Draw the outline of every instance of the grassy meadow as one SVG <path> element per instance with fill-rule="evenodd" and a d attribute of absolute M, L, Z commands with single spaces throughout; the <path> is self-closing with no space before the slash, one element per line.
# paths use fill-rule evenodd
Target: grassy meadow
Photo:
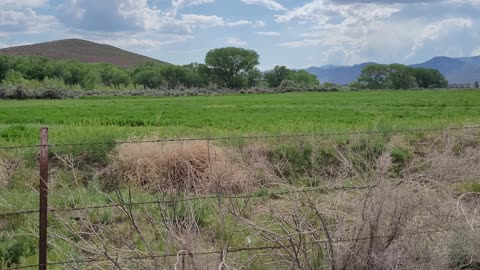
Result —
<path fill-rule="evenodd" d="M 480 226 L 478 196 L 480 189 L 480 131 L 472 129 L 398 134 L 377 133 L 371 135 L 252 140 L 235 142 L 209 141 L 63 146 L 50 146 L 49 207 L 57 209 L 116 204 L 120 206 L 76 211 L 52 211 L 49 215 L 49 262 L 71 261 L 68 265 L 51 266 L 51 269 L 221 269 L 222 262 L 237 269 L 380 269 L 473 269 L 480 264 Z M 0 101 L 0 146 L 38 145 L 39 127 L 48 125 L 50 144 L 101 142 L 130 139 L 171 138 L 335 132 L 476 126 L 480 124 L 480 90 L 423 90 L 419 91 L 378 91 L 174 97 L 94 97 L 64 100 L 19 100 Z M 0 268 L 38 264 L 38 218 L 36 214 L 1 215 L 6 212 L 38 208 L 38 148 L 0 149 Z M 164 200 L 169 202 L 122 207 L 123 203 Z M 80 258 L 94 258 L 90 263 L 75 262 Z M 245 251 L 222 253 L 237 248 L 253 248 Z M 197 200 L 191 198 L 214 195 L 219 197 Z M 438 234 L 414 233 L 438 229 Z M 274 250 L 255 249 L 269 246 L 281 246 Z M 342 241 L 327 244 L 328 236 Z M 253 195 L 242 198 L 228 197 L 243 194 Z M 354 189 L 362 186 L 373 186 L 368 189 Z"/>
<path fill-rule="evenodd" d="M 300 93 L 212 96 L 159 98 L 149 97 L 106 97 L 56 100 L 0 101 L 0 145 L 35 144 L 38 139 L 38 128 L 44 125 L 50 127 L 50 136 L 52 143 L 95 141 L 104 141 L 127 138 L 131 136 L 176 137 L 197 137 L 212 136 L 278 134 L 364 130 L 384 130 L 401 128 L 446 127 L 480 123 L 480 92 L 473 90 L 424 90 L 420 91 L 377 91 L 318 93 Z"/>

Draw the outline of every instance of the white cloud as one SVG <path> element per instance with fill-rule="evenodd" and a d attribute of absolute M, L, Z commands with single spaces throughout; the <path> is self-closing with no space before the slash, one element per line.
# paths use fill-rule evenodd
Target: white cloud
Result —
<path fill-rule="evenodd" d="M 278 32 L 256 32 L 257 35 L 264 36 L 279 36 L 282 35 Z"/>
<path fill-rule="evenodd" d="M 247 20 L 238 20 L 240 21 L 228 22 L 224 24 L 227 26 L 233 27 L 236 26 L 246 25 L 250 25 L 253 23 Z"/>
<path fill-rule="evenodd" d="M 233 22 L 226 22 L 223 18 L 213 15 L 208 15 L 188 14 L 182 14 L 179 23 L 186 25 L 193 28 L 207 28 L 219 26 L 227 26 L 232 27 L 236 26 L 252 24 L 250 21 L 244 20 L 237 21 Z"/>
<path fill-rule="evenodd" d="M 442 21 L 432 23 L 426 26 L 423 31 L 417 38 L 415 43 L 412 47 L 410 55 L 415 55 L 416 51 L 424 46 L 426 42 L 430 41 L 434 41 L 446 36 L 448 36 L 450 32 L 455 30 L 464 28 L 465 29 L 471 29 L 473 26 L 473 20 L 466 18 L 449 18 L 451 19 L 440 20 Z"/>
<path fill-rule="evenodd" d="M 376 34 L 381 25 L 394 14 L 401 10 L 397 4 L 373 3 L 349 3 L 346 1 L 339 3 L 332 0 L 315 0 L 304 5 L 276 16 L 276 21 L 283 23 L 300 23 L 305 31 L 299 34 L 300 39 L 278 44 L 283 47 L 292 48 L 317 47 L 322 51 L 318 54 L 324 59 L 340 63 L 350 63 L 364 59 L 363 53 L 370 48 L 369 37 Z"/>
<path fill-rule="evenodd" d="M 5 11 L 0 9 L 0 32 L 6 33 L 13 32 L 34 33 L 43 32 L 49 30 L 55 23 L 56 25 L 56 20 L 53 16 L 37 15 L 36 12 L 29 8 L 26 8 L 23 12 L 10 10 Z"/>
<path fill-rule="evenodd" d="M 238 38 L 230 37 L 225 40 L 225 44 L 229 46 L 242 47 L 243 47 L 247 46 L 247 42 L 239 39 Z"/>
<path fill-rule="evenodd" d="M 212 3 L 216 0 L 172 0 L 172 5 L 174 8 L 178 8 L 178 9 L 190 6 L 192 6 L 204 4 Z"/>
<path fill-rule="evenodd" d="M 386 18 L 399 11 L 400 11 L 399 7 L 390 4 L 368 3 L 334 4 L 331 0 L 315 0 L 302 6 L 286 12 L 282 15 L 277 15 L 276 18 L 277 22 L 288 22 L 292 21 L 307 22 L 315 22 L 323 24 L 329 23 L 330 19 L 338 17 L 350 24 L 356 23 L 360 21 L 366 21 L 370 22 L 377 19 Z"/>
<path fill-rule="evenodd" d="M 183 8 L 205 4 L 209 4 L 215 2 L 215 0 L 172 0 L 172 4 L 170 9 L 166 11 L 166 14 L 171 17 L 176 17 L 179 10 Z"/>
<path fill-rule="evenodd" d="M 318 46 L 322 44 L 323 44 L 323 40 L 319 39 L 302 39 L 304 40 L 295 41 L 280 43 L 280 46 L 291 48 L 298 48 L 305 47 Z"/>
<path fill-rule="evenodd" d="M 187 32 L 186 28 L 176 22 L 171 13 L 149 6 L 147 0 L 67 0 L 58 7 L 59 19 L 68 27 L 93 32 L 136 32 L 142 31 L 157 32 L 167 32 L 174 33 Z"/>
<path fill-rule="evenodd" d="M 123 48 L 130 48 L 134 47 L 146 49 L 150 49 L 156 47 L 174 44 L 186 41 L 187 40 L 193 38 L 192 36 L 180 35 L 175 35 L 156 35 L 152 36 L 144 35 L 135 35 L 126 37 L 122 35 L 123 36 L 110 37 L 106 39 L 103 39 L 99 37 L 87 38 L 99 43 L 107 44 Z"/>
<path fill-rule="evenodd" d="M 273 0 L 242 0 L 240 1 L 246 4 L 250 4 L 263 6 L 271 10 L 278 11 L 283 11 L 287 10 L 285 7 Z"/>
<path fill-rule="evenodd" d="M 223 26 L 225 23 L 223 19 L 223 18 L 217 16 L 211 15 L 212 16 L 193 14 L 182 14 L 181 17 L 181 23 L 184 24 L 196 27 L 202 28 L 206 28 L 218 26 Z"/>
<path fill-rule="evenodd" d="M 46 4 L 46 0 L 0 0 L 0 7 L 5 10 L 6 9 L 10 9 L 29 8 L 34 8 L 43 6 Z"/>

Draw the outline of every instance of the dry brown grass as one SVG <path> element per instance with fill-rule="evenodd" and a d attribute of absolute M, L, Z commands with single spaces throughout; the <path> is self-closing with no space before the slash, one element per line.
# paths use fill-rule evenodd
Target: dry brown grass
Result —
<path fill-rule="evenodd" d="M 117 177 L 121 182 L 132 184 L 150 191 L 157 191 L 173 193 L 183 192 L 206 193 L 236 193 L 250 191 L 257 185 L 250 173 L 241 164 L 241 159 L 235 153 L 224 148 L 218 147 L 207 141 L 196 141 L 194 142 L 170 142 L 162 144 L 156 143 L 145 143 L 122 145 L 117 147 L 108 170 L 111 177 Z"/>
<path fill-rule="evenodd" d="M 438 182 L 446 183 L 450 183 L 472 181 L 480 181 L 480 134 L 476 132 L 467 133 L 469 132 L 458 133 L 446 132 L 440 135 L 428 137 L 426 141 L 420 143 L 416 146 L 415 155 L 412 161 L 406 169 L 406 176 L 409 177 L 413 176 Z"/>
<path fill-rule="evenodd" d="M 18 162 L 15 160 L 9 159 L 5 157 L 3 157 L 0 152 L 0 186 L 7 184 L 9 179 L 14 172 L 14 171 L 17 166 Z"/>

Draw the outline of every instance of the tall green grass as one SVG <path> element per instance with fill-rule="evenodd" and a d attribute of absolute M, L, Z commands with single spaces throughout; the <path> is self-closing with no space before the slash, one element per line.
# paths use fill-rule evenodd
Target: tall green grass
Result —
<path fill-rule="evenodd" d="M 0 145 L 34 144 L 38 142 L 38 128 L 42 126 L 50 126 L 50 142 L 55 143 L 70 143 L 108 141 L 133 137 L 195 137 L 255 134 L 306 133 L 363 130 L 387 130 L 401 128 L 446 127 L 480 123 L 480 91 L 472 90 L 423 90 L 421 91 L 377 91 L 322 93 L 299 93 L 188 97 L 115 97 L 87 98 L 68 100 L 48 100 L 0 101 Z"/>

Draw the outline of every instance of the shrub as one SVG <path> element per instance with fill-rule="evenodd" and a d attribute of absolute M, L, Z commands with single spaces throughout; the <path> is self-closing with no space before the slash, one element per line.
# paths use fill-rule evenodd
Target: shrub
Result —
<path fill-rule="evenodd" d="M 367 175 L 377 169 L 377 164 L 385 149 L 385 144 L 381 139 L 377 138 L 360 138 L 358 141 L 348 142 L 347 145 L 338 145 L 344 153 L 343 154 L 349 162 L 349 166 L 350 174 L 361 175 Z"/>
<path fill-rule="evenodd" d="M 5 96 L 6 99 L 18 99 L 22 100 L 26 99 L 30 99 L 34 97 L 33 91 L 32 91 L 21 85 L 15 85 L 17 86 L 13 86 L 7 89 Z"/>
<path fill-rule="evenodd" d="M 22 257 L 26 257 L 31 256 L 35 254 L 36 247 L 36 243 L 33 238 L 29 238 L 19 236 L 12 239 L 11 237 L 0 237 L 0 268 L 7 268 L 12 267 L 21 263 Z"/>
<path fill-rule="evenodd" d="M 301 177 L 305 176 L 309 179 L 314 178 L 315 175 L 326 178 L 333 177 L 331 167 L 337 165 L 337 159 L 330 149 L 320 148 L 312 144 L 299 145 L 283 145 L 269 152 L 268 157 L 271 163 L 276 164 L 275 169 L 278 176 L 291 179 L 293 177 Z M 308 185 L 315 185 L 319 183 L 309 182 Z"/>
<path fill-rule="evenodd" d="M 185 192 L 206 193 L 212 192 L 235 193 L 251 190 L 255 185 L 248 173 L 238 165 L 234 154 L 222 148 L 203 142 L 170 142 L 165 144 L 153 143 L 144 143 L 121 145 L 116 148 L 104 180 L 113 180 L 114 183 L 103 183 L 104 186 L 112 186 L 124 184 L 129 184 L 140 187 L 150 191 L 158 191 L 170 193 L 181 193 Z"/>
<path fill-rule="evenodd" d="M 294 90 L 298 89 L 298 85 L 292 80 L 283 80 L 280 85 L 277 89 L 277 91 L 282 92 L 287 92 L 296 91 Z"/>
<path fill-rule="evenodd" d="M 392 159 L 392 161 L 395 166 L 395 172 L 398 173 L 406 166 L 407 162 L 411 160 L 412 159 L 412 155 L 407 149 L 399 147 L 394 147 L 391 151 L 390 155 Z"/>
<path fill-rule="evenodd" d="M 64 99 L 68 97 L 70 97 L 69 96 L 66 90 L 57 88 L 48 87 L 46 88 L 42 88 L 37 90 L 36 93 L 36 98 L 39 99 Z"/>
<path fill-rule="evenodd" d="M 450 266 L 455 269 L 480 269 L 480 241 L 479 234 L 474 232 L 456 232 L 451 236 L 448 247 L 448 258 Z"/>
<path fill-rule="evenodd" d="M 193 201 L 187 202 L 183 201 L 175 201 L 175 202 L 165 205 L 165 209 L 161 212 L 163 216 L 163 219 L 178 229 L 184 229 L 190 224 L 195 224 L 201 227 L 207 227 L 211 223 L 212 219 L 210 216 L 212 215 L 211 211 L 213 207 L 209 205 L 208 201 Z M 181 200 L 181 197 L 175 197 L 180 200 Z"/>

